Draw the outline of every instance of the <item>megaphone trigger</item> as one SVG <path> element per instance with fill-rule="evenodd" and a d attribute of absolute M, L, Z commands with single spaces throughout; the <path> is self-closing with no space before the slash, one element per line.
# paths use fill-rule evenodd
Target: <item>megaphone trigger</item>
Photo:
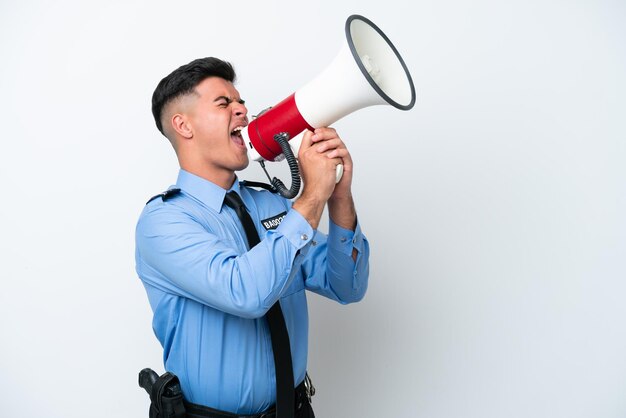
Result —
<path fill-rule="evenodd" d="M 338 164 L 336 167 L 336 183 L 339 183 L 343 175 L 343 164 Z"/>

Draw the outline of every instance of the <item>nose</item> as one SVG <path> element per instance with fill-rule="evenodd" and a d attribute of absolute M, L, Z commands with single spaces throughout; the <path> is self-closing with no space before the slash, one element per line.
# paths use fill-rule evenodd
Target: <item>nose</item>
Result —
<path fill-rule="evenodd" d="M 248 111 L 246 107 L 243 103 L 235 102 L 233 102 L 233 112 L 235 116 L 241 116 L 245 117 L 246 116 Z"/>

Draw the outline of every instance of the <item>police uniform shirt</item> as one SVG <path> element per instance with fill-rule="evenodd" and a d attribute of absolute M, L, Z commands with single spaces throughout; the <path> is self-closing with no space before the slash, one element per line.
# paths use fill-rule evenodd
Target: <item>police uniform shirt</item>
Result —
<path fill-rule="evenodd" d="M 164 350 L 164 369 L 178 375 L 186 401 L 239 414 L 260 413 L 275 404 L 275 372 L 270 335 L 264 315 L 279 298 L 290 338 L 295 383 L 300 383 L 304 378 L 307 364 L 308 318 L 305 290 L 309 290 L 344 304 L 361 300 L 367 289 L 369 246 L 358 224 L 354 232 L 340 227 L 330 221 L 328 237 L 315 229 L 296 211 L 291 209 L 291 201 L 264 190 L 241 187 L 238 180 L 229 191 L 186 171 L 180 170 L 176 186 L 180 192 L 150 201 L 143 210 L 136 227 L 136 270 L 145 287 L 153 313 L 153 329 Z M 225 194 L 231 190 L 239 194 L 251 216 L 262 241 L 249 251 L 245 233 L 235 211 L 223 204 Z M 352 258 L 353 248 L 358 252 L 356 263 Z"/>

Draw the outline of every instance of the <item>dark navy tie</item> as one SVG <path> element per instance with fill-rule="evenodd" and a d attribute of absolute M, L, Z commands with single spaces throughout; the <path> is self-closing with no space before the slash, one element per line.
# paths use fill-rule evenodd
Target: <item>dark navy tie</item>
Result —
<path fill-rule="evenodd" d="M 276 418 L 293 418 L 295 401 L 293 371 L 289 337 L 281 307 L 278 300 L 269 310 L 265 316 L 267 320 L 270 332 L 275 365 L 276 383 Z M 240 197 L 236 192 L 232 191 L 226 194 L 224 201 L 225 204 L 235 210 L 244 228 L 250 249 L 260 242 L 259 236 L 252 219 L 248 213 L 243 202 Z"/>

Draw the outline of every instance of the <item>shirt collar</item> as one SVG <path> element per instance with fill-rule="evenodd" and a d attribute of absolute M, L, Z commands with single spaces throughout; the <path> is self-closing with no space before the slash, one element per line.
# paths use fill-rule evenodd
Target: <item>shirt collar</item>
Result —
<path fill-rule="evenodd" d="M 236 177 L 233 185 L 228 191 L 210 181 L 193 174 L 182 169 L 180 169 L 176 185 L 179 188 L 185 193 L 191 196 L 215 211 L 220 212 L 224 201 L 225 194 L 230 191 L 235 191 L 241 196 L 239 180 Z"/>

